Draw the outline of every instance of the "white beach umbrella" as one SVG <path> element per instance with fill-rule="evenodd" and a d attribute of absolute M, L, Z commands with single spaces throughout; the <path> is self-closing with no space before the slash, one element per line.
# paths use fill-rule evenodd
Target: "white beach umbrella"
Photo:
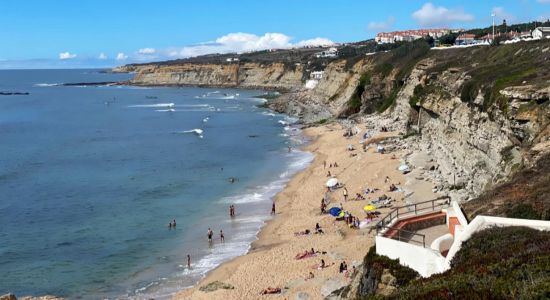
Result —
<path fill-rule="evenodd" d="M 326 186 L 329 187 L 333 187 L 337 185 L 338 183 L 338 182 L 337 178 L 331 178 L 326 182 Z"/>

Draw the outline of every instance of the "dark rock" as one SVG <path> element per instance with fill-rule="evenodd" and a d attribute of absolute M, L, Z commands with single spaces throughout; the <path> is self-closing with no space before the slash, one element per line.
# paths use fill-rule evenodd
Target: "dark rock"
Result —
<path fill-rule="evenodd" d="M 10 293 L 0 296 L 0 300 L 17 300 L 16 296 L 13 294 Z"/>
<path fill-rule="evenodd" d="M 234 287 L 232 285 L 218 281 L 213 281 L 215 282 L 212 282 L 199 288 L 200 291 L 207 292 L 211 292 L 215 291 L 219 289 L 234 289 Z"/>
<path fill-rule="evenodd" d="M 29 93 L 27 92 L 0 92 L 0 95 L 5 95 L 3 96 L 9 95 L 7 96 L 12 95 L 29 95 Z"/>

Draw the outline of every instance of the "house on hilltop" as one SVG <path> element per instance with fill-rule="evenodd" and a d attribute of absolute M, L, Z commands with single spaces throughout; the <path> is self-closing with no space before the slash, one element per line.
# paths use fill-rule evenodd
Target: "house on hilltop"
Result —
<path fill-rule="evenodd" d="M 376 34 L 375 41 L 380 44 L 389 43 L 393 43 L 403 41 L 412 41 L 423 38 L 429 36 L 436 39 L 444 35 L 452 32 L 456 32 L 456 30 L 444 29 L 420 29 L 399 31 L 389 32 L 383 32 Z"/>
<path fill-rule="evenodd" d="M 536 27 L 532 32 L 532 37 L 536 39 L 549 38 L 550 38 L 550 27 Z"/>
<path fill-rule="evenodd" d="M 338 52 L 337 48 L 333 47 L 332 47 L 327 50 L 315 53 L 315 57 L 318 58 L 333 58 L 338 56 Z"/>
<path fill-rule="evenodd" d="M 456 38 L 455 43 L 457 45 L 470 45 L 476 43 L 475 36 L 475 34 L 471 34 L 463 33 Z"/>

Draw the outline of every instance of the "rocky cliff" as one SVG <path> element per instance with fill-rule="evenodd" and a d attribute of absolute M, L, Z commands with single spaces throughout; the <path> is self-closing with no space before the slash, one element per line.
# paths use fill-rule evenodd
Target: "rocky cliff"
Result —
<path fill-rule="evenodd" d="M 185 64 L 167 65 L 153 64 L 123 67 L 115 69 L 117 71 L 131 71 L 136 73 L 132 83 L 138 85 L 180 85 L 203 86 L 235 87 L 246 88 L 277 89 L 286 90 L 294 89 L 302 85 L 303 67 L 300 65 L 287 66 L 285 63 L 274 63 L 265 65 L 258 63 L 231 63 L 209 64 L 183 63 Z"/>

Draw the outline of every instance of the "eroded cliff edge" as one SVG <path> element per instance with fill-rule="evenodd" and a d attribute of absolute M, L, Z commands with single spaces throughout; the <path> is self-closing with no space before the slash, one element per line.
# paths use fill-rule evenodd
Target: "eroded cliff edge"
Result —
<path fill-rule="evenodd" d="M 391 51 L 326 59 L 315 58 L 313 51 L 295 58 L 287 53 L 268 61 L 241 60 L 229 62 L 205 58 L 200 61 L 123 66 L 114 70 L 136 72 L 132 84 L 141 85 L 182 85 L 272 89 L 284 92 L 282 96 L 270 101 L 269 105 L 275 110 L 298 116 L 306 123 L 323 122 L 329 118 L 366 123 L 375 129 L 383 126 L 403 133 L 407 151 L 424 151 L 433 158 L 437 177 L 443 182 L 436 188 L 458 200 L 469 200 L 496 184 L 504 181 L 517 170 L 533 165 L 537 158 L 550 151 L 550 100 L 550 40 L 525 43 L 441 50 L 431 49 L 422 41 L 407 43 Z"/>

